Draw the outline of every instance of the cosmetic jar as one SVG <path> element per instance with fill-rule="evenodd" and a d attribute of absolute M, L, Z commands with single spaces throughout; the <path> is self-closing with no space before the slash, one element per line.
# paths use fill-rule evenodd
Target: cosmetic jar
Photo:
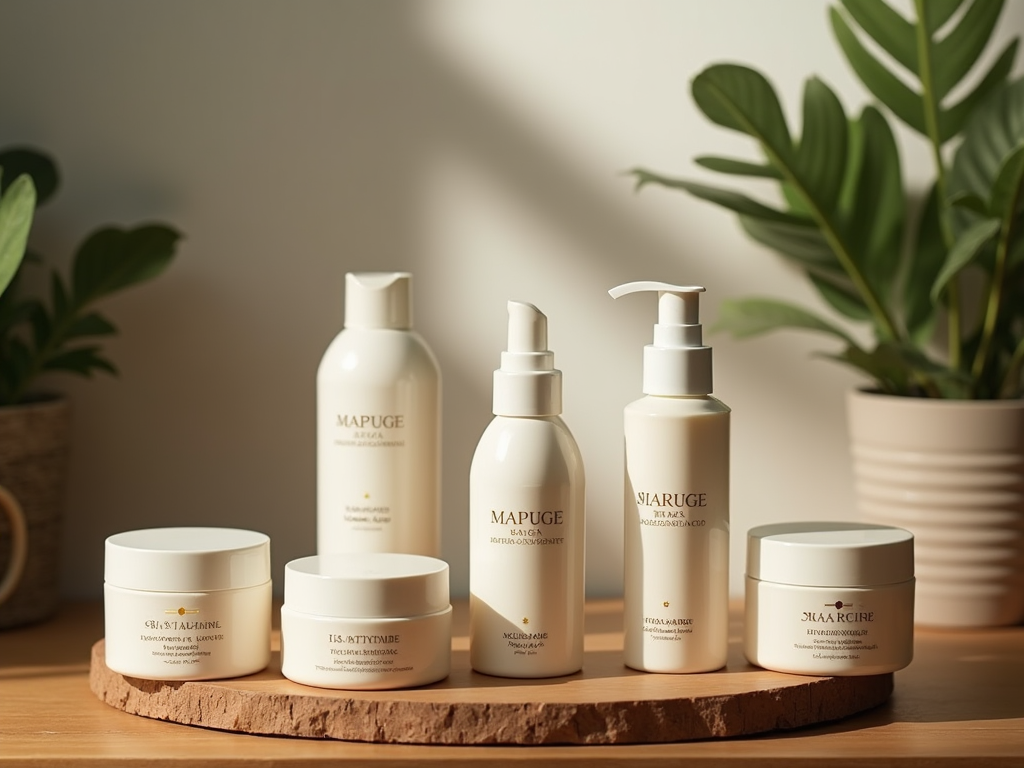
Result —
<path fill-rule="evenodd" d="M 198 527 L 141 529 L 117 534 L 106 539 L 104 599 L 106 664 L 111 670 L 128 676 L 161 680 L 203 680 L 235 677 L 257 673 L 269 663 L 272 601 L 269 539 L 265 534 L 241 529 Z"/>
<path fill-rule="evenodd" d="M 825 676 L 874 675 L 896 671 L 910 664 L 913 654 L 914 570 L 912 533 L 899 528 L 857 523 L 813 522 L 758 526 L 748 531 L 745 594 L 744 652 L 750 663 L 779 672 Z"/>
<path fill-rule="evenodd" d="M 427 556 L 391 553 L 362 553 L 313 556 L 291 561 L 285 568 L 285 601 L 281 610 L 282 674 L 292 681 L 317 687 L 356 690 L 381 690 L 420 686 L 438 681 L 450 674 L 452 609 L 449 600 L 449 571 L 447 563 Z"/>

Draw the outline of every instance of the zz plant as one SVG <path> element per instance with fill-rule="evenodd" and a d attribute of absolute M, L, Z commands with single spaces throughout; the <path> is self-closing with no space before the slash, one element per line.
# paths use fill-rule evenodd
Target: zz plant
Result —
<path fill-rule="evenodd" d="M 714 123 L 750 136 L 760 149 L 760 161 L 703 155 L 694 162 L 719 174 L 768 180 L 778 185 L 780 202 L 764 202 L 737 191 L 633 169 L 638 188 L 650 183 L 681 190 L 735 212 L 745 232 L 801 269 L 838 320 L 870 326 L 872 343 L 863 344 L 841 324 L 808 309 L 768 297 L 725 301 L 718 327 L 743 337 L 787 327 L 824 333 L 842 342 L 843 351 L 829 356 L 866 372 L 881 392 L 907 396 L 986 399 L 1022 397 L 1024 387 L 1024 80 L 1008 81 L 1019 42 L 1014 38 L 982 73 L 973 71 L 991 39 L 1003 6 L 1003 0 L 914 0 L 914 17 L 909 19 L 882 0 L 845 0 L 829 9 L 833 33 L 852 70 L 882 106 L 866 105 L 856 117 L 848 117 L 835 93 L 816 76 L 804 84 L 801 135 L 791 132 L 772 84 L 756 70 L 735 64 L 716 64 L 692 80 L 692 95 L 698 108 Z M 899 154 L 890 123 L 895 117 L 927 142 L 934 167 L 934 181 L 921 201 L 904 189 Z"/>
<path fill-rule="evenodd" d="M 157 276 L 167 267 L 174 255 L 180 233 L 163 224 L 149 224 L 129 229 L 107 226 L 94 231 L 79 245 L 71 264 L 70 279 L 65 280 L 56 269 L 51 269 L 44 298 L 27 290 L 24 270 L 39 266 L 40 257 L 25 250 L 35 207 L 46 202 L 58 188 L 58 171 L 50 158 L 31 149 L 11 149 L 0 152 L 0 406 L 18 404 L 39 396 L 37 389 L 40 377 L 51 372 L 71 372 L 88 377 L 99 370 L 116 375 L 116 367 L 102 354 L 99 340 L 117 332 L 115 326 L 94 308 L 99 301 L 114 293 Z"/>

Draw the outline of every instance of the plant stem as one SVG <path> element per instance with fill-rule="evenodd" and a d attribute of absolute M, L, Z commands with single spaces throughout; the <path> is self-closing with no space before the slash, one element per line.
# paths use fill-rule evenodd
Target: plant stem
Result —
<path fill-rule="evenodd" d="M 918 73 L 922 86 L 923 115 L 936 170 L 936 191 L 941 235 L 947 251 L 953 247 L 954 237 L 949 218 L 949 206 L 947 200 L 947 178 L 941 151 L 942 144 L 938 124 L 938 105 L 935 95 L 933 80 L 930 40 L 925 23 L 925 0 L 915 0 Z M 947 315 L 948 329 L 949 361 L 952 370 L 960 369 L 962 355 L 960 332 L 960 300 L 958 283 L 954 277 L 947 285 L 948 309 Z"/>
<path fill-rule="evenodd" d="M 1020 389 L 1020 385 L 1019 381 L 1021 373 L 1021 367 L 1024 366 L 1024 339 L 1021 339 L 1016 348 L 1007 367 L 1006 374 L 999 388 L 998 396 L 1004 399 L 1010 399 L 1018 396 Z"/>

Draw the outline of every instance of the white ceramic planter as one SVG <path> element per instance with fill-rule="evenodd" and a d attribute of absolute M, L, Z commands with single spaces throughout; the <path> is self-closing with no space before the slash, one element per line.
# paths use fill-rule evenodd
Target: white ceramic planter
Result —
<path fill-rule="evenodd" d="M 848 395 L 847 412 L 859 511 L 867 521 L 906 528 L 915 535 L 916 624 L 943 627 L 976 627 L 1009 625 L 1024 621 L 1024 400 L 996 401 L 962 401 L 907 398 L 855 391 Z"/>

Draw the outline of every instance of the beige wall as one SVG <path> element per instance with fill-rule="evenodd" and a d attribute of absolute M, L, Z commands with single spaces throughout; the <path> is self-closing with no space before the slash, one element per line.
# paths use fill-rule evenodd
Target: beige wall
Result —
<path fill-rule="evenodd" d="M 35 244 L 58 261 L 97 223 L 167 219 L 186 233 L 179 259 L 159 282 L 118 298 L 106 307 L 123 334 L 110 345 L 121 380 L 54 381 L 74 397 L 77 419 L 64 580 L 68 595 L 99 595 L 103 537 L 123 529 L 174 524 L 215 524 L 257 528 L 272 535 L 275 567 L 315 549 L 314 378 L 319 356 L 341 324 L 343 274 L 355 269 L 409 269 L 415 273 L 416 323 L 440 358 L 445 378 L 444 547 L 457 593 L 467 590 L 467 472 L 476 440 L 490 417 L 490 380 L 504 342 L 506 298 L 533 302 L 549 315 L 555 362 L 565 372 L 566 420 L 578 438 L 589 474 L 588 588 L 592 595 L 617 594 L 621 587 L 621 407 L 639 395 L 641 347 L 650 341 L 655 306 L 639 297 L 613 302 L 605 290 L 633 278 L 706 284 L 705 321 L 714 322 L 721 299 L 759 292 L 817 304 L 799 277 L 743 236 L 732 216 L 679 194 L 650 189 L 637 196 L 620 172 L 638 163 L 678 175 L 698 176 L 692 156 L 750 151 L 748 142 L 707 125 L 688 96 L 688 81 L 705 66 L 722 59 L 752 63 L 770 73 L 794 116 L 803 78 L 817 72 L 839 90 L 849 111 L 866 101 L 833 44 L 821 0 L 636 1 L 482 0 L 453 2 L 177 2 L 6 0 L 0 10 L 0 146 L 32 142 L 54 153 L 66 174 L 63 192 L 37 219 Z M 832 364 L 808 359 L 811 350 L 834 351 L 827 341 L 787 334 L 745 343 L 715 335 L 716 394 L 733 407 L 733 591 L 741 587 L 744 532 L 754 524 L 778 520 L 853 516 L 842 397 L 858 379 Z M 1024 3 L 1010 3 L 1001 36 L 1024 29 Z M 912 177 L 927 172 L 927 155 L 915 145 L 908 154 Z"/>

